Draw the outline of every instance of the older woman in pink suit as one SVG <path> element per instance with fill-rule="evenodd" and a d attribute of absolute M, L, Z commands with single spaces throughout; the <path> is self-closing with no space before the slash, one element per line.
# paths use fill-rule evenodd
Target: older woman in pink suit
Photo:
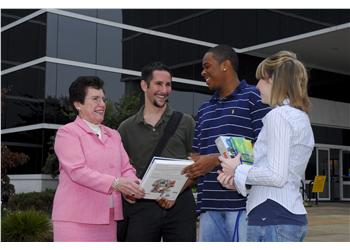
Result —
<path fill-rule="evenodd" d="M 106 107 L 104 100 L 103 81 L 97 77 L 78 77 L 71 85 L 69 89 L 69 97 L 71 103 L 77 111 L 78 115 L 74 122 L 65 125 L 58 129 L 55 141 L 55 152 L 59 160 L 59 167 L 60 171 L 59 182 L 55 196 L 52 216 L 54 235 L 54 241 L 116 241 L 116 220 L 123 219 L 122 210 L 121 195 L 128 197 L 130 201 L 144 196 L 144 191 L 139 185 L 139 181 L 135 174 L 135 169 L 130 165 L 128 156 L 124 149 L 118 132 L 101 124 L 103 120 Z"/>

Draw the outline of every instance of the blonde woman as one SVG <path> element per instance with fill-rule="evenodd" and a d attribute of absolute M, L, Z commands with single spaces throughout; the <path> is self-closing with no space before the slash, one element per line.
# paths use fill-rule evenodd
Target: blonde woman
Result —
<path fill-rule="evenodd" d="M 314 138 L 309 118 L 307 114 L 309 110 L 309 99 L 307 93 L 308 76 L 304 66 L 296 57 L 294 53 L 286 51 L 281 51 L 267 58 L 261 62 L 256 71 L 256 76 L 259 81 L 257 87 L 261 94 L 262 102 L 269 105 L 273 108 L 263 119 L 263 127 L 254 146 L 254 163 L 252 167 L 241 163 L 239 155 L 231 160 L 219 157 L 223 170 L 219 174 L 218 179 L 223 186 L 235 189 L 244 196 L 248 195 L 247 206 L 248 221 L 247 236 L 247 241 L 302 241 L 306 235 L 307 229 L 307 213 L 303 205 L 303 201 L 299 191 L 300 183 L 303 176 L 314 146 Z"/>

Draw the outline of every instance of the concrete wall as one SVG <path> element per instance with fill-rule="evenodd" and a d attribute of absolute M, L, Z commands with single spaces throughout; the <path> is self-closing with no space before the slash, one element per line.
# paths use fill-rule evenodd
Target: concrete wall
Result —
<path fill-rule="evenodd" d="M 310 98 L 312 103 L 310 117 L 312 125 L 317 125 L 331 127 L 341 128 L 346 129 L 350 129 L 350 104 L 346 103 L 332 101 L 324 100 L 325 99 Z"/>
<path fill-rule="evenodd" d="M 17 193 L 38 192 L 44 191 L 47 189 L 56 189 L 58 183 L 58 179 L 52 179 L 51 175 L 41 174 L 30 174 L 28 175 L 9 175 L 10 181 L 10 183 L 14 185 L 15 187 L 15 192 Z"/>

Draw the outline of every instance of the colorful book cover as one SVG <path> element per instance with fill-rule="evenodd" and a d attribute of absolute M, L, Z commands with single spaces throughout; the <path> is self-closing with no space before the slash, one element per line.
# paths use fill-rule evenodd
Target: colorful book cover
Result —
<path fill-rule="evenodd" d="M 219 151 L 224 157 L 228 158 L 232 158 L 235 157 L 239 152 L 241 155 L 241 159 L 243 163 L 252 165 L 254 160 L 253 155 L 253 149 L 252 142 L 249 140 L 242 137 L 219 136 L 215 141 Z"/>

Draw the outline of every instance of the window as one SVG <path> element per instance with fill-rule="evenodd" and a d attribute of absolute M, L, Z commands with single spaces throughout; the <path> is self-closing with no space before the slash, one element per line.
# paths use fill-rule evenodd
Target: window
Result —
<path fill-rule="evenodd" d="M 1 50 L 2 70 L 42 57 L 46 55 L 46 13 L 39 16 L 3 32 L 1 32 Z"/>

